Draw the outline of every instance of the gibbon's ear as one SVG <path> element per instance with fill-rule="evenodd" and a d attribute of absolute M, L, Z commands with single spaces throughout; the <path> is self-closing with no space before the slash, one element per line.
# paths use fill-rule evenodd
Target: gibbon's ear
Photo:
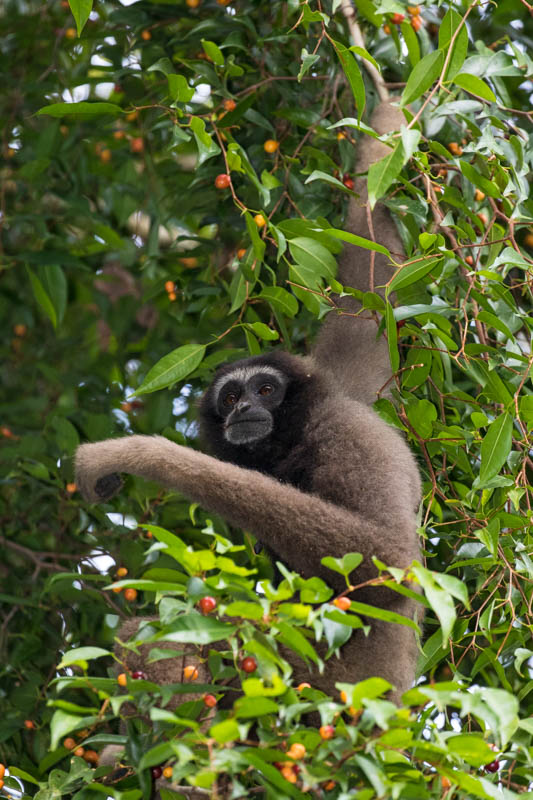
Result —
<path fill-rule="evenodd" d="M 378 393 L 392 377 L 387 341 L 383 335 L 376 339 L 378 329 L 377 320 L 368 311 L 353 317 L 361 308 L 361 304 L 353 298 L 334 295 L 333 299 L 344 314 L 332 311 L 328 314 L 315 344 L 314 355 L 325 370 L 334 374 L 335 379 L 347 394 L 370 406 L 378 397 Z M 350 199 L 345 229 L 350 232 L 385 245 L 397 262 L 403 259 L 403 246 L 395 224 L 386 207 L 379 202 L 371 212 L 368 203 L 367 181 L 366 174 L 370 165 L 386 156 L 390 149 L 387 145 L 367 135 L 362 135 L 358 145 L 354 191 L 359 195 Z M 338 279 L 342 284 L 366 292 L 372 290 L 384 295 L 383 286 L 391 279 L 394 270 L 387 257 L 346 243 L 339 261 Z M 370 120 L 371 127 L 380 134 L 398 131 L 405 122 L 404 114 L 390 102 L 384 102 L 376 108 Z"/>

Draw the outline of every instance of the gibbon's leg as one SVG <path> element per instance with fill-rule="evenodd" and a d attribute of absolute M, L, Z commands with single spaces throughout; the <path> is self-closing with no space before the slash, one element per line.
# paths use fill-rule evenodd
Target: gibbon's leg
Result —
<path fill-rule="evenodd" d="M 334 372 L 335 380 L 348 396 L 370 406 L 377 398 L 377 392 L 392 378 L 387 342 L 383 335 L 376 339 L 379 327 L 367 310 L 357 317 L 353 316 L 362 306 L 355 298 L 332 296 L 344 314 L 331 310 L 322 326 L 313 350 L 313 355 L 326 371 Z M 350 200 L 345 230 L 375 241 L 387 247 L 397 262 L 403 259 L 403 246 L 396 227 L 386 207 L 379 202 L 371 212 L 368 206 L 367 180 L 366 176 L 356 178 L 354 190 L 359 196 Z M 338 279 L 342 284 L 365 292 L 376 291 L 383 295 L 385 291 L 377 288 L 387 283 L 395 272 L 387 257 L 346 243 L 339 261 Z M 375 109 L 369 124 L 380 134 L 400 129 L 406 120 L 401 111 L 389 103 L 382 103 Z M 366 172 L 369 166 L 387 155 L 391 148 L 367 135 L 358 142 L 358 156 L 355 169 L 356 173 Z"/>
<path fill-rule="evenodd" d="M 405 500 L 394 510 L 394 535 L 384 535 L 384 530 L 393 522 L 385 508 L 375 510 L 381 516 L 377 519 L 330 503 L 313 494 L 308 494 L 254 470 L 245 469 L 173 443 L 163 437 L 136 435 L 79 446 L 76 456 L 76 481 L 85 497 L 92 502 L 107 499 L 107 486 L 118 488 L 117 480 L 107 478 L 120 472 L 128 472 L 177 490 L 207 510 L 219 514 L 232 525 L 249 530 L 274 551 L 281 560 L 309 577 L 318 574 L 334 585 L 336 575 L 319 564 L 324 555 L 341 555 L 351 551 L 361 552 L 364 559 L 358 570 L 358 583 L 376 576 L 377 572 L 371 562 L 371 555 L 397 567 L 407 567 L 417 555 L 414 514 Z"/>

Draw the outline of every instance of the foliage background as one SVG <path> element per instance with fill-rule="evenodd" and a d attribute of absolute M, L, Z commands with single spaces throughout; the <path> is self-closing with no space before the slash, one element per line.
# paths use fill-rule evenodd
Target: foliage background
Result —
<path fill-rule="evenodd" d="M 0 10 L 2 97 L 0 316 L 3 326 L 0 358 L 1 681 L 0 762 L 10 767 L 3 792 L 84 797 L 99 791 L 117 798 L 149 796 L 153 765 L 174 766 L 174 780 L 199 787 L 197 796 L 346 797 L 532 797 L 531 561 L 531 306 L 533 206 L 530 199 L 533 18 L 526 1 L 425 3 L 418 17 L 396 0 L 354 2 L 367 51 L 416 117 L 395 145 L 384 177 L 371 176 L 369 189 L 395 212 L 410 264 L 394 276 L 396 309 L 369 295 L 364 304 L 384 314 L 396 376 L 394 403 L 378 400 L 379 413 L 404 430 L 422 465 L 425 498 L 421 521 L 425 562 L 411 576 L 423 584 L 428 605 L 418 686 L 398 711 L 381 698 L 379 681 L 350 694 L 355 714 L 337 697 L 327 700 L 311 689 L 267 696 L 266 683 L 246 686 L 255 710 L 218 711 L 210 733 L 153 709 L 151 723 L 129 729 L 128 759 L 134 771 L 115 785 L 106 784 L 106 771 L 68 753 L 62 737 L 76 733 L 86 749 L 123 741 L 118 733 L 119 691 L 108 659 L 91 650 L 64 657 L 74 647 L 110 648 L 121 617 L 153 611 L 158 587 L 165 595 L 162 627 L 190 616 L 200 595 L 214 593 L 222 610 L 231 602 L 258 601 L 247 567 L 268 578 L 269 567 L 244 536 L 232 550 L 226 525 L 153 486 L 132 478 L 109 507 L 87 508 L 73 487 L 72 454 L 78 442 L 127 432 L 160 433 L 195 447 L 194 402 L 218 362 L 279 345 L 301 352 L 311 340 L 317 319 L 327 310 L 328 271 L 288 242 L 302 236 L 336 255 L 340 241 L 323 231 L 341 226 L 362 114 L 376 103 L 375 87 L 364 69 L 367 52 L 350 53 L 349 31 L 339 3 L 284 3 L 255 0 L 133 3 L 73 1 L 6 0 Z M 317 615 L 273 597 L 268 626 L 241 604 L 224 671 L 211 662 L 214 680 L 238 673 L 239 653 L 255 653 L 261 678 L 285 672 L 275 656 L 275 635 L 310 625 Z M 200 551 L 198 566 L 178 563 L 137 526 L 148 521 L 174 532 L 191 551 Z M 289 783 L 276 767 L 287 744 L 303 741 L 308 753 Z M 117 564 L 128 568 L 130 585 L 140 590 L 133 604 L 107 589 Z M 158 391 L 131 396 L 159 360 L 174 350 L 171 374 L 150 373 Z M 335 737 L 323 741 L 301 714 L 318 708 L 323 724 L 335 724 Z M 142 682 L 130 687 L 145 714 L 158 690 Z M 214 178 L 230 169 L 233 189 L 215 189 Z M 181 709 L 180 720 L 205 712 L 200 701 Z M 258 212 L 269 220 L 268 231 L 252 222 Z M 198 633 L 216 623 L 197 616 Z M 268 138 L 280 143 L 274 153 L 264 152 Z M 290 577 L 285 600 L 299 585 Z"/>

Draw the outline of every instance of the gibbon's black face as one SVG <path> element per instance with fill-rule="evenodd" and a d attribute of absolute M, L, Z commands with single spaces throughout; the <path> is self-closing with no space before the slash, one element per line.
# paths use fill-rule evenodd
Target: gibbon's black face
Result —
<path fill-rule="evenodd" d="M 223 437 L 229 444 L 249 446 L 266 438 L 274 428 L 274 414 L 284 400 L 288 379 L 282 372 L 268 365 L 250 365 L 236 368 L 233 372 L 218 379 L 214 385 L 215 400 L 218 413 L 223 421 Z"/>
<path fill-rule="evenodd" d="M 311 399 L 316 400 L 316 379 L 309 371 L 310 365 L 302 359 L 285 353 L 273 353 L 265 355 L 253 357 L 225 365 L 218 370 L 213 382 L 203 397 L 200 406 L 200 421 L 202 437 L 207 448 L 219 458 L 248 467 L 272 473 L 300 441 L 308 414 Z"/>

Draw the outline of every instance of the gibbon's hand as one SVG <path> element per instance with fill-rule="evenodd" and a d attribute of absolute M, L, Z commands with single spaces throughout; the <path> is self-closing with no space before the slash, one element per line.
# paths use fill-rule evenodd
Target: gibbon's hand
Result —
<path fill-rule="evenodd" d="M 121 477 L 117 472 L 105 472 L 105 465 L 97 466 L 98 461 L 94 456 L 99 444 L 84 444 L 79 447 L 76 453 L 76 483 L 84 499 L 91 503 L 104 502 L 110 499 L 119 492 L 123 484 Z"/>

